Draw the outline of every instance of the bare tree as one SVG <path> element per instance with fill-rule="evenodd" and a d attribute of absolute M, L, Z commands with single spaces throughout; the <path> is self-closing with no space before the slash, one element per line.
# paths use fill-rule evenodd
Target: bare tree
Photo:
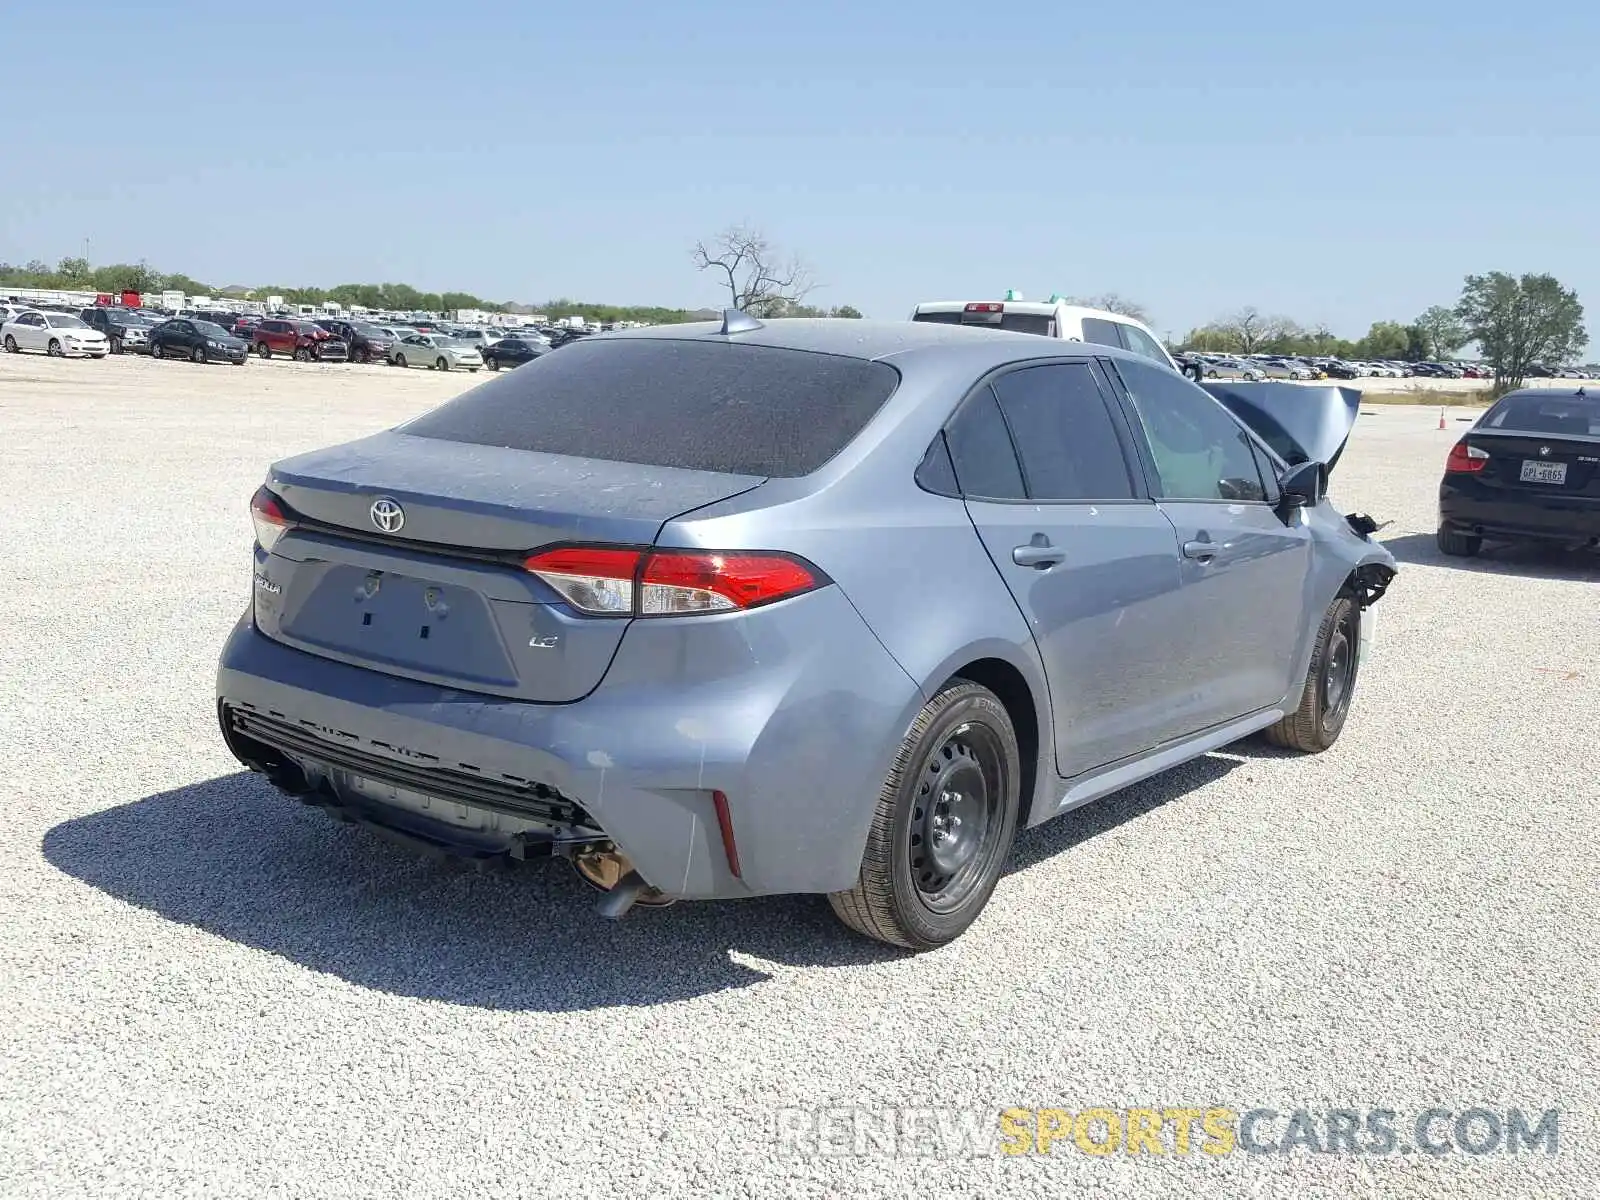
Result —
<path fill-rule="evenodd" d="M 1123 315 L 1145 323 L 1149 322 L 1148 311 L 1143 305 L 1114 292 L 1088 297 L 1069 297 L 1068 303 L 1085 307 L 1095 308 Z"/>
<path fill-rule="evenodd" d="M 1301 332 L 1296 323 L 1287 317 L 1265 315 L 1253 306 L 1246 306 L 1231 315 L 1211 323 L 1208 329 L 1227 341 L 1238 353 L 1251 354 L 1269 343 L 1297 337 Z"/>
<path fill-rule="evenodd" d="M 740 225 L 730 227 L 709 240 L 697 242 L 691 255 L 698 270 L 714 272 L 727 289 L 731 306 L 754 316 L 777 316 L 800 304 L 815 287 L 809 268 L 797 257 L 783 257 L 760 231 Z"/>

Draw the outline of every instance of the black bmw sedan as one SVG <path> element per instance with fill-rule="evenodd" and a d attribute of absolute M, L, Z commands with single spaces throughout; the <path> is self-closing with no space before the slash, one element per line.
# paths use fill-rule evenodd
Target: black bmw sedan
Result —
<path fill-rule="evenodd" d="M 1509 393 L 1488 410 L 1451 448 L 1440 488 L 1437 545 L 1447 555 L 1468 556 L 1477 554 L 1485 540 L 1538 541 L 1571 546 L 1600 545 L 1600 390 L 1536 388 Z"/>

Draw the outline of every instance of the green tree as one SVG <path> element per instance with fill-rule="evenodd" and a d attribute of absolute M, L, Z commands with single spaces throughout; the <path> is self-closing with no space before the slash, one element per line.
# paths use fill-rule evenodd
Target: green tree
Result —
<path fill-rule="evenodd" d="M 1584 311 L 1575 291 L 1564 287 L 1550 274 L 1524 274 L 1520 278 L 1501 272 L 1467 276 L 1456 311 L 1470 339 L 1477 342 L 1495 371 L 1494 389 L 1501 391 L 1520 387 L 1530 367 L 1537 364 L 1559 365 L 1577 355 L 1588 341 L 1583 325 Z"/>
<path fill-rule="evenodd" d="M 68 257 L 60 260 L 57 266 L 56 273 L 66 282 L 70 284 L 87 283 L 90 273 L 90 264 L 86 258 Z"/>
<path fill-rule="evenodd" d="M 853 306 L 846 304 L 831 309 L 829 313 L 830 317 L 849 319 L 863 319 L 864 314 Z"/>
<path fill-rule="evenodd" d="M 1443 306 L 1435 305 L 1425 310 L 1413 323 L 1421 333 L 1423 357 L 1431 359 L 1447 358 L 1468 341 L 1467 332 L 1454 310 Z"/>

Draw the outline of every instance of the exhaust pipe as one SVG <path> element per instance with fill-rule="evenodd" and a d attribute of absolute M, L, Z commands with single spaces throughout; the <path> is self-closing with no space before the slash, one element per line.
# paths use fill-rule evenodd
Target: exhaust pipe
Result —
<path fill-rule="evenodd" d="M 653 907 L 665 907 L 675 901 L 646 883 L 625 855 L 609 845 L 604 848 L 586 849 L 574 855 L 572 861 L 580 876 L 603 893 L 596 907 L 598 914 L 610 920 L 620 919 L 637 904 Z"/>

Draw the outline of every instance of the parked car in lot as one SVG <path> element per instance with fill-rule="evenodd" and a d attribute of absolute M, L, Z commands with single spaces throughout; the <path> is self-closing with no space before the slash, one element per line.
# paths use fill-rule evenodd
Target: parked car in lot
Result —
<path fill-rule="evenodd" d="M 1395 572 L 1368 519 L 1338 514 L 1325 493 L 1359 408 L 1354 390 L 1246 383 L 1199 385 L 1121 348 L 907 322 L 755 320 L 730 311 L 722 322 L 623 332 L 572 344 L 382 434 L 275 463 L 250 505 L 256 530 L 253 600 L 221 652 L 216 695 L 223 736 L 238 759 L 284 791 L 415 845 L 484 860 L 566 857 L 605 894 L 601 910 L 615 917 L 637 902 L 820 892 L 849 927 L 918 950 L 952 941 L 979 914 L 1001 876 L 1016 832 L 1256 731 L 1302 752 L 1331 748 L 1349 715 L 1375 603 Z M 911 562 L 938 563 L 944 583 L 935 604 Z"/>
<path fill-rule="evenodd" d="M 1099 344 L 1126 349 L 1181 373 L 1181 368 L 1147 324 L 1123 314 L 1070 304 L 1056 297 L 1040 303 L 1009 298 L 1005 300 L 994 300 L 925 302 L 916 307 L 910 319 L 915 322 L 938 323 L 1033 334 L 1065 340 Z"/>
<path fill-rule="evenodd" d="M 186 358 L 196 363 L 221 362 L 244 365 L 250 345 L 216 323 L 188 318 L 174 318 L 156 327 L 149 335 L 149 352 L 152 358 L 161 359 L 175 357 Z"/>
<path fill-rule="evenodd" d="M 1438 545 L 1443 554 L 1473 557 L 1486 541 L 1532 541 L 1591 547 L 1600 545 L 1600 393 L 1592 396 L 1583 389 L 1535 388 L 1510 392 L 1483 414 L 1450 449 L 1439 493 Z"/>
<path fill-rule="evenodd" d="M 504 335 L 496 331 L 479 329 L 458 329 L 451 331 L 451 336 L 457 341 L 478 350 L 481 357 L 487 348 L 502 339 Z"/>
<path fill-rule="evenodd" d="M 83 319 L 75 314 L 56 311 L 29 310 L 19 313 L 0 326 L 0 343 L 8 353 L 36 351 L 55 357 L 80 357 L 103 358 L 109 353 L 109 342 L 105 335 L 89 326 Z"/>
<path fill-rule="evenodd" d="M 79 315 L 87 325 L 105 334 L 111 354 L 148 352 L 148 337 L 153 324 L 141 314 L 125 308 L 109 306 L 90 306 L 80 310 Z"/>
<path fill-rule="evenodd" d="M 1348 380 L 1363 377 L 1364 373 L 1357 364 L 1347 363 L 1340 360 L 1331 359 L 1319 364 L 1324 375 L 1329 378 Z"/>
<path fill-rule="evenodd" d="M 315 322 L 318 326 L 344 342 L 348 349 L 348 357 L 353 361 L 362 363 L 385 362 L 397 340 L 378 327 L 367 322 L 338 319 L 322 319 Z"/>
<path fill-rule="evenodd" d="M 264 320 L 257 326 L 253 334 L 255 352 L 265 359 L 277 354 L 293 357 L 296 361 L 344 361 L 349 356 L 345 342 L 310 320 L 272 318 Z"/>
<path fill-rule="evenodd" d="M 528 339 L 518 337 L 501 339 L 485 347 L 481 354 L 484 361 L 493 370 L 517 367 L 548 352 L 548 346 Z"/>
<path fill-rule="evenodd" d="M 1258 381 L 1266 377 L 1257 364 L 1229 357 L 1209 356 L 1201 360 L 1202 369 L 1204 378 L 1210 380 L 1235 380 Z"/>
<path fill-rule="evenodd" d="M 389 359 L 391 364 L 402 367 L 420 366 L 441 370 L 464 368 L 472 372 L 478 371 L 483 366 L 483 358 L 477 349 L 443 334 L 414 333 L 404 337 L 392 347 Z"/>

